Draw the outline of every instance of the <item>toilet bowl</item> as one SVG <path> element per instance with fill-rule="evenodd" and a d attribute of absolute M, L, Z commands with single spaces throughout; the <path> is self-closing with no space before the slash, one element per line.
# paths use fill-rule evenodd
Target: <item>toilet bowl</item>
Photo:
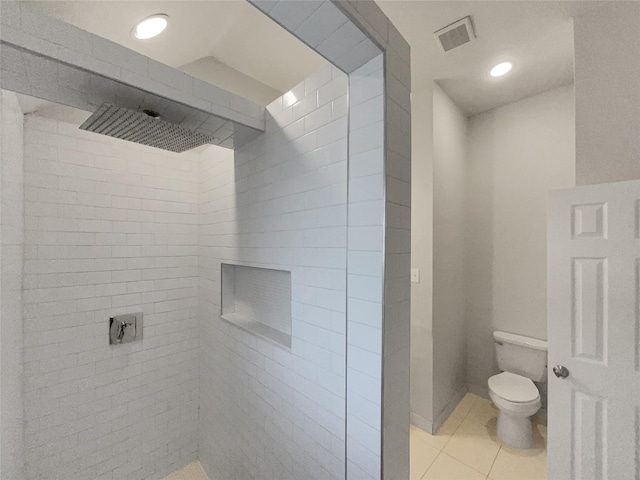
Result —
<path fill-rule="evenodd" d="M 538 389 L 530 379 L 513 373 L 503 372 L 490 378 L 488 382 L 490 398 L 499 410 L 497 429 L 499 439 L 511 447 L 522 449 L 527 449 L 533 447 L 533 437 L 530 417 L 536 413 L 541 407 L 541 400 Z"/>
<path fill-rule="evenodd" d="M 510 446 L 521 449 L 527 449 L 533 447 L 533 437 L 530 417 L 536 413 L 541 407 L 541 400 L 539 392 L 534 382 L 546 382 L 547 341 L 497 331 L 493 334 L 498 367 L 503 372 L 491 377 L 488 381 L 488 386 L 490 398 L 499 410 L 497 429 L 498 436 L 501 441 Z"/>

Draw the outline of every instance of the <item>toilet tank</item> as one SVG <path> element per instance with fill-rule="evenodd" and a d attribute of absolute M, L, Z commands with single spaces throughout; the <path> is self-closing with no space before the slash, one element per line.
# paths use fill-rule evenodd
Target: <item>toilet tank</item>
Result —
<path fill-rule="evenodd" d="M 522 336 L 504 332 L 496 331 L 493 335 L 496 354 L 496 359 L 500 370 L 517 374 L 528 378 L 535 382 L 542 382 L 546 381 L 547 353 L 547 342 L 543 340 Z"/>

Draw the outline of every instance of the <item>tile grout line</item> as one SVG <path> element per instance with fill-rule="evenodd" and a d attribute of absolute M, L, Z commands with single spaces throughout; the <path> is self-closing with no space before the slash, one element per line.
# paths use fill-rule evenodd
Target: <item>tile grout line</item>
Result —
<path fill-rule="evenodd" d="M 423 480 L 431 468 L 432 468 L 436 461 L 443 452 L 441 451 L 443 450 L 438 450 L 438 453 L 434 459 L 429 465 L 425 471 L 420 478 L 420 480 Z"/>
<path fill-rule="evenodd" d="M 471 469 L 488 478 L 489 474 L 490 474 L 498 454 L 502 447 L 502 442 L 500 442 L 500 446 L 495 456 L 489 469 L 489 473 L 485 474 L 474 467 L 468 464 L 464 461 L 444 452 L 444 449 L 453 437 L 462 426 L 478 403 L 481 397 L 478 396 L 467 412 L 463 417 L 460 423 L 453 433 L 445 443 L 441 452 Z"/>
<path fill-rule="evenodd" d="M 423 480 L 424 478 L 440 456 L 443 454 L 454 460 L 455 460 L 470 468 L 474 468 L 465 463 L 450 455 L 446 454 L 444 450 L 446 446 L 460 428 L 471 412 L 476 405 L 479 399 L 477 397 L 467 412 L 463 416 L 462 414 L 462 419 L 456 428 L 443 445 L 441 449 L 432 445 L 431 446 L 437 449 L 438 453 L 434 459 L 426 470 L 420 478 L 420 480 Z M 477 472 L 481 474 L 483 472 Z"/>
<path fill-rule="evenodd" d="M 463 415 L 462 419 L 451 435 L 449 437 L 444 444 L 441 450 L 443 452 L 447 445 L 460 428 L 478 402 L 479 398 L 476 398 L 466 414 Z"/>
<path fill-rule="evenodd" d="M 492 463 L 488 473 L 487 476 L 488 479 L 492 471 L 499 454 L 502 449 L 503 445 L 501 441 L 498 451 L 495 456 Z"/>

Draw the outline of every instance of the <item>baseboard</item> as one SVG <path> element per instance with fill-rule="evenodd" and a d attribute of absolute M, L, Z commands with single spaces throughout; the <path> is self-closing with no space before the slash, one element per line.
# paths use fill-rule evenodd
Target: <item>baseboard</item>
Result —
<path fill-rule="evenodd" d="M 426 431 L 427 433 L 434 434 L 433 426 L 433 422 L 430 421 L 419 415 L 415 413 L 411 412 L 410 417 L 411 424 L 422 430 Z"/>
<path fill-rule="evenodd" d="M 486 385 L 469 384 L 469 392 L 480 396 L 486 399 L 490 399 L 489 395 L 488 386 Z"/>
<path fill-rule="evenodd" d="M 450 415 L 467 392 L 475 394 L 485 398 L 489 399 L 488 387 L 475 384 L 469 384 L 458 391 L 452 398 L 434 421 L 430 421 L 412 411 L 410 415 L 411 424 L 431 434 L 435 434 L 437 431 Z"/>
<path fill-rule="evenodd" d="M 445 408 L 443 409 L 435 420 L 433 424 L 433 428 L 435 432 L 436 432 L 451 414 L 458 404 L 462 399 L 468 391 L 466 384 L 463 388 L 456 392 Z"/>

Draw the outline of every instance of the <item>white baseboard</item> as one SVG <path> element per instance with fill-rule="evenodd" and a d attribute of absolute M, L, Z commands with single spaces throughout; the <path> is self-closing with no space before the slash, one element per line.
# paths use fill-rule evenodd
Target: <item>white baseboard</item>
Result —
<path fill-rule="evenodd" d="M 435 420 L 433 424 L 435 433 L 451 414 L 458 404 L 469 390 L 466 385 L 457 392 L 455 394 L 448 403 L 446 407 L 441 412 Z"/>
<path fill-rule="evenodd" d="M 444 410 L 442 411 L 434 421 L 429 420 L 413 412 L 410 415 L 411 424 L 431 434 L 435 434 L 441 426 L 451 414 L 455 408 L 467 392 L 473 393 L 489 400 L 488 386 L 486 385 L 469 384 L 457 392 L 448 403 Z"/>

